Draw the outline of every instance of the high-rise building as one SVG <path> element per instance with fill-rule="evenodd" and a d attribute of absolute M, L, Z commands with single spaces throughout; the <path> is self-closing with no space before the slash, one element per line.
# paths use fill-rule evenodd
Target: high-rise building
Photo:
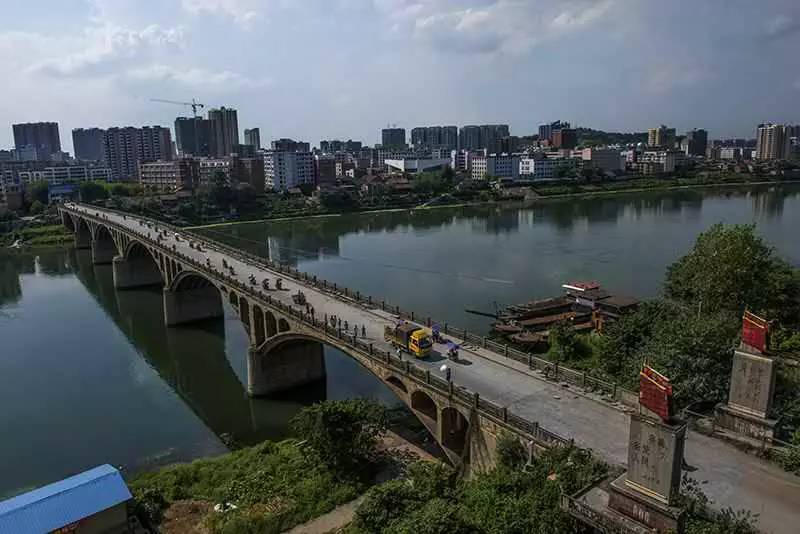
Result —
<path fill-rule="evenodd" d="M 75 159 L 83 161 L 101 161 L 104 159 L 103 142 L 105 132 L 102 128 L 78 128 L 72 130 L 72 136 Z"/>
<path fill-rule="evenodd" d="M 567 126 L 558 128 L 551 131 L 551 141 L 553 147 L 561 149 L 571 149 L 577 147 L 577 133 L 575 129 L 570 128 L 566 122 Z"/>
<path fill-rule="evenodd" d="M 456 149 L 458 145 L 458 128 L 455 126 L 431 126 L 427 127 L 417 127 L 411 130 L 411 143 L 415 149 L 431 150 L 440 149 L 449 152 Z"/>
<path fill-rule="evenodd" d="M 297 141 L 287 138 L 282 138 L 277 140 L 273 140 L 271 143 L 271 148 L 273 151 L 296 152 L 310 152 L 310 146 L 309 142 Z"/>
<path fill-rule="evenodd" d="M 212 156 L 211 121 L 200 117 L 178 117 L 175 121 L 175 128 L 176 144 L 178 152 L 182 155 L 190 155 L 200 157 L 207 157 Z"/>
<path fill-rule="evenodd" d="M 404 148 L 406 145 L 406 133 L 404 128 L 384 128 L 382 131 L 382 148 Z"/>
<path fill-rule="evenodd" d="M 58 123 L 54 122 L 39 122 L 35 123 L 24 123 L 12 125 L 15 147 L 17 150 L 29 147 L 34 147 L 39 155 L 39 159 L 49 160 L 52 154 L 61 152 L 61 145 L 58 127 Z"/>
<path fill-rule="evenodd" d="M 704 156 L 708 145 L 708 134 L 706 130 L 702 129 L 694 129 L 686 133 L 685 144 L 686 147 L 685 154 L 692 156 Z"/>
<path fill-rule="evenodd" d="M 459 134 L 458 144 L 460 149 L 465 150 L 471 150 L 486 149 L 489 153 L 499 152 L 501 147 L 500 142 L 502 139 L 509 136 L 509 126 L 501 124 L 499 125 L 468 125 L 461 128 Z"/>
<path fill-rule="evenodd" d="M 460 128 L 458 144 L 460 150 L 477 150 L 481 148 L 481 143 L 480 126 L 474 125 L 467 125 Z"/>
<path fill-rule="evenodd" d="M 172 147 L 171 136 L 169 128 L 158 126 L 147 126 L 140 128 L 132 127 L 110 128 L 105 131 L 103 144 L 106 164 L 111 168 L 113 180 L 135 180 L 137 176 L 139 163 L 147 163 L 160 160 L 172 160 Z"/>
<path fill-rule="evenodd" d="M 260 128 L 254 128 L 250 129 L 244 129 L 244 144 L 252 146 L 257 150 L 261 149 L 260 134 Z"/>
<path fill-rule="evenodd" d="M 236 109 L 222 107 L 209 110 L 208 119 L 210 122 L 211 135 L 212 155 L 219 157 L 227 156 L 234 152 L 234 147 L 239 144 L 239 135 L 237 113 Z"/>
<path fill-rule="evenodd" d="M 790 139 L 787 126 L 783 125 L 769 123 L 759 124 L 757 131 L 756 158 L 760 160 L 767 160 L 786 159 L 789 153 Z"/>
<path fill-rule="evenodd" d="M 539 140 L 545 140 L 552 141 L 553 132 L 559 130 L 563 128 L 570 128 L 570 123 L 564 121 L 558 120 L 547 124 L 543 124 L 539 126 Z"/>
<path fill-rule="evenodd" d="M 315 184 L 315 171 L 313 153 L 307 152 L 270 151 L 264 155 L 264 171 L 266 188 L 279 191 L 284 191 L 302 184 Z"/>
<path fill-rule="evenodd" d="M 669 128 L 663 124 L 658 127 L 648 129 L 648 146 L 653 147 L 670 148 L 668 149 L 674 148 L 676 133 L 675 128 Z"/>

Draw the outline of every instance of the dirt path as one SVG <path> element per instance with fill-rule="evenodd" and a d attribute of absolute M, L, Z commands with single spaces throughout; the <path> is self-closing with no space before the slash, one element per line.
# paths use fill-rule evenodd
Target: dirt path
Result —
<path fill-rule="evenodd" d="M 363 495 L 354 500 L 339 506 L 330 512 L 289 530 L 284 534 L 326 534 L 337 530 L 349 524 L 353 519 L 356 510 L 364 499 Z M 382 449 L 408 455 L 412 455 L 424 460 L 437 460 L 431 454 L 393 432 L 389 431 L 383 438 Z M 384 482 L 392 478 L 383 473 L 378 475 L 378 483 Z"/>

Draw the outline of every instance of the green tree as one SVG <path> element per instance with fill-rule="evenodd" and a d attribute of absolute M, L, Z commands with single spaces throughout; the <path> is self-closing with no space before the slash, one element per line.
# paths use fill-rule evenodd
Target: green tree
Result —
<path fill-rule="evenodd" d="M 107 199 L 109 196 L 108 190 L 104 186 L 94 182 L 82 182 L 78 189 L 81 201 L 86 202 L 90 202 Z"/>
<path fill-rule="evenodd" d="M 552 360 L 564 362 L 576 359 L 581 353 L 580 341 L 571 323 L 567 321 L 560 321 L 550 328 L 548 338 L 550 345 L 549 355 Z"/>
<path fill-rule="evenodd" d="M 38 200 L 34 200 L 29 209 L 30 214 L 34 215 L 38 215 L 44 212 L 45 210 L 45 205 L 41 202 Z"/>
<path fill-rule="evenodd" d="M 689 252 L 668 268 L 665 286 L 665 295 L 686 305 L 712 311 L 723 310 L 739 315 L 746 307 L 765 314 L 771 319 L 777 319 L 784 324 L 797 324 L 800 316 L 800 275 L 755 233 L 755 225 L 729 225 L 716 224 L 707 231 L 699 235 L 694 246 Z"/>
<path fill-rule="evenodd" d="M 42 204 L 47 205 L 49 202 L 49 182 L 42 180 L 41 181 L 37 181 L 32 184 L 28 191 L 29 197 L 32 202 L 38 201 Z"/>
<path fill-rule="evenodd" d="M 361 474 L 374 458 L 379 437 L 387 428 L 387 415 L 385 409 L 374 401 L 363 399 L 351 399 L 321 402 L 303 409 L 292 421 L 292 429 L 304 439 L 324 464 L 343 474 Z"/>

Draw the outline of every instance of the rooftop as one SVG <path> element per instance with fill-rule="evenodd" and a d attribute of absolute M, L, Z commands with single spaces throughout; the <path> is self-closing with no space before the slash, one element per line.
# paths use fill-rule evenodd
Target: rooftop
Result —
<path fill-rule="evenodd" d="M 0 534 L 38 534 L 44 532 L 49 532 L 73 523 L 131 499 L 132 496 L 118 470 L 110 465 L 106 464 L 0 502 Z"/>

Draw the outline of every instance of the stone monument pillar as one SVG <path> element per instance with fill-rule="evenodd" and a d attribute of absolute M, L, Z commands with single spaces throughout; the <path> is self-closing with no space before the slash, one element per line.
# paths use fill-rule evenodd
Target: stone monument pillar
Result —
<path fill-rule="evenodd" d="M 645 416 L 635 414 L 631 416 L 628 455 L 628 471 L 610 483 L 609 501 L 608 507 L 658 532 L 672 531 L 683 532 L 684 511 L 676 505 L 679 493 L 687 424 L 681 421 L 662 422 Z"/>
<path fill-rule="evenodd" d="M 640 412 L 631 416 L 630 423 L 627 471 L 612 481 L 605 481 L 594 487 L 571 496 L 562 496 L 562 510 L 603 532 L 634 534 L 673 532 L 679 534 L 684 531 L 685 515 L 684 510 L 678 503 L 687 427 L 686 423 L 672 416 L 672 387 L 668 379 L 647 366 L 640 373 Z"/>
<path fill-rule="evenodd" d="M 739 348 L 734 353 L 728 403 L 716 406 L 715 421 L 717 425 L 747 437 L 770 441 L 774 436 L 778 421 L 770 417 L 774 391 L 776 367 L 774 359 L 768 354 L 769 325 L 766 320 L 746 311 L 743 318 L 742 341 Z"/>

